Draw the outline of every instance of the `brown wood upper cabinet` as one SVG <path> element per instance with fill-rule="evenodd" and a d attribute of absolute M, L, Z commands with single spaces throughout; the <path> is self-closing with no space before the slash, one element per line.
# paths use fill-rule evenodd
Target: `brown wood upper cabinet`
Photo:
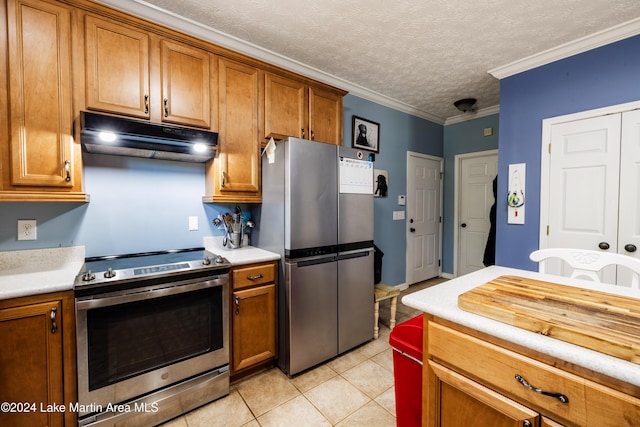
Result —
<path fill-rule="evenodd" d="M 211 74 L 212 64 L 211 55 L 204 51 L 169 40 L 161 40 L 162 119 L 162 121 L 208 128 L 211 128 Z"/>
<path fill-rule="evenodd" d="M 75 146 L 72 136 L 71 32 L 72 12 L 69 6 L 35 0 L 7 0 L 6 5 L 7 25 L 6 29 L 8 66 L 8 78 L 0 84 L 0 93 L 4 92 L 4 84 L 8 83 L 8 99 L 3 97 L 0 106 L 9 112 L 7 125 L 0 119 L 0 125 L 9 132 L 0 134 L 0 173 L 2 177 L 0 200 L 50 200 L 83 201 L 85 197 L 81 192 L 81 170 L 79 148 Z"/>
<path fill-rule="evenodd" d="M 260 101 L 261 86 L 260 81 L 261 71 L 256 67 L 221 57 L 218 59 L 219 81 L 219 152 L 215 160 L 208 162 L 206 168 L 206 194 L 203 198 L 203 202 L 261 202 L 260 171 L 260 134 L 259 119 L 262 113 Z"/>
<path fill-rule="evenodd" d="M 337 145 L 342 145 L 342 102 L 343 92 L 317 88 L 301 81 L 270 73 L 265 73 L 265 119 L 264 132 L 265 138 L 283 139 L 290 136 L 324 142 Z"/>
<path fill-rule="evenodd" d="M 207 128 L 212 128 L 213 57 L 207 51 L 171 40 L 164 39 L 152 33 L 90 15 L 85 16 L 86 71 L 86 108 L 155 121 Z"/>

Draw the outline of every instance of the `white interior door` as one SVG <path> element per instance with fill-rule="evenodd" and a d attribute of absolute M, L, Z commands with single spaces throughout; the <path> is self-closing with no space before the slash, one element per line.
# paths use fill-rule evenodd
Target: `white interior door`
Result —
<path fill-rule="evenodd" d="M 441 178 L 442 164 L 442 159 L 408 152 L 407 161 L 407 249 L 406 260 L 407 266 L 406 283 L 410 285 L 439 275 L 441 270 L 441 240 L 442 182 Z"/>
<path fill-rule="evenodd" d="M 611 114 L 556 124 L 551 127 L 549 158 L 548 203 L 548 228 L 546 238 L 546 247 L 569 247 L 593 250 L 606 250 L 623 254 L 637 253 L 635 248 L 640 247 L 640 198 L 637 193 L 640 182 L 640 110 Z M 625 283 L 629 277 L 627 273 L 622 271 L 617 275 L 616 268 L 610 267 L 602 273 L 601 280 L 608 283 Z M 558 262 L 547 262 L 547 271 L 554 274 L 569 275 L 565 264 Z"/>
<path fill-rule="evenodd" d="M 492 185 L 493 180 L 497 174 L 497 167 L 498 157 L 496 152 L 484 154 L 480 153 L 462 157 L 457 163 L 458 169 L 457 177 L 458 183 L 458 201 L 457 240 L 458 244 L 457 271 L 458 276 L 466 274 L 484 268 L 483 257 L 490 227 L 489 213 L 494 200 Z"/>
<path fill-rule="evenodd" d="M 621 157 L 620 172 L 619 210 L 618 227 L 618 238 L 617 253 L 631 255 L 640 258 L 640 151 L 640 109 L 622 113 Z M 619 271 L 617 277 L 619 283 L 630 283 L 630 273 L 623 271 Z"/>

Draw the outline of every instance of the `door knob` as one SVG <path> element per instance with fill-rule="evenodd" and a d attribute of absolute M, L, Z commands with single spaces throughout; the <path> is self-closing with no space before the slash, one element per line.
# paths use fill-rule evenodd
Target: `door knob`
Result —
<path fill-rule="evenodd" d="M 636 251 L 637 249 L 637 247 L 635 245 L 631 244 L 626 244 L 624 247 L 624 248 L 627 252 L 631 252 L 631 253 Z"/>
<path fill-rule="evenodd" d="M 610 247 L 610 245 L 606 242 L 600 242 L 598 245 L 599 248 L 604 250 L 608 250 Z"/>
<path fill-rule="evenodd" d="M 411 227 L 410 230 L 410 232 L 414 233 L 416 230 L 415 228 Z"/>
<path fill-rule="evenodd" d="M 467 224 L 466 223 L 462 223 L 461 226 L 462 228 L 466 228 Z"/>

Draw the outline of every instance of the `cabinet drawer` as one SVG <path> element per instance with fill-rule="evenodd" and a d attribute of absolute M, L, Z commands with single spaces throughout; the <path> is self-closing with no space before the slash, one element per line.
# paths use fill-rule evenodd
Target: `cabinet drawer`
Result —
<path fill-rule="evenodd" d="M 274 282 L 275 280 L 275 264 L 270 263 L 268 264 L 264 264 L 234 269 L 232 273 L 233 285 L 233 289 L 235 290 L 257 285 Z"/>
<path fill-rule="evenodd" d="M 558 421 L 581 426 L 632 426 L 640 417 L 640 399 L 633 397 L 505 349 L 444 326 L 429 321 L 428 332 L 428 352 L 431 358 L 493 389 Z M 526 387 L 515 378 L 517 374 L 533 387 L 550 392 L 563 394 L 569 399 L 565 404 L 557 398 L 538 393 Z"/>

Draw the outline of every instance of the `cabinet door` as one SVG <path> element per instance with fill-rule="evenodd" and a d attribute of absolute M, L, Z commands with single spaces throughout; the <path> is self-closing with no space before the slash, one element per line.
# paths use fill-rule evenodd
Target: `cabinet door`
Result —
<path fill-rule="evenodd" d="M 9 49 L 10 123 L 11 180 L 13 185 L 74 187 L 74 163 L 72 133 L 70 10 L 62 6 L 35 0 L 9 0 L 7 4 Z"/>
<path fill-rule="evenodd" d="M 211 128 L 211 95 L 212 91 L 211 78 L 211 55 L 205 51 L 168 40 L 161 40 L 161 55 L 162 103 L 162 121 L 207 128 Z"/>
<path fill-rule="evenodd" d="M 451 370 L 432 361 L 428 363 L 435 374 L 436 380 L 436 388 L 435 395 L 436 405 L 434 417 L 436 426 L 461 426 L 470 425 L 501 427 L 530 427 L 538 425 L 539 417 L 538 413 L 487 388 Z"/>
<path fill-rule="evenodd" d="M 210 188 L 213 182 L 214 189 L 212 200 L 205 196 L 204 201 L 235 202 L 243 201 L 256 202 L 260 201 L 260 139 L 258 121 L 260 116 L 259 103 L 260 83 L 259 79 L 260 71 L 253 67 L 224 58 L 219 58 L 219 156 L 207 165 L 207 194 L 211 194 Z"/>
<path fill-rule="evenodd" d="M 266 138 L 284 139 L 290 136 L 301 138 L 307 138 L 307 130 L 308 104 L 307 88 L 303 83 L 272 74 L 265 73 L 265 125 L 264 134 Z"/>
<path fill-rule="evenodd" d="M 60 301 L 45 302 L 0 310 L 0 335 L 2 339 L 2 350 L 0 356 L 0 402 L 12 402 L 17 404 L 34 403 L 36 407 L 22 407 L 22 411 L 12 412 L 0 411 L 0 425 L 17 427 L 24 426 L 62 426 L 64 413 L 60 411 L 47 412 L 46 408 L 51 404 L 65 404 L 63 397 L 62 334 L 60 317 L 62 306 Z M 56 313 L 53 320 L 52 313 Z"/>
<path fill-rule="evenodd" d="M 233 358 L 232 363 L 234 372 L 271 359 L 276 356 L 276 341 L 275 284 L 233 292 L 232 312 L 233 334 Z"/>
<path fill-rule="evenodd" d="M 149 99 L 149 36 L 143 32 L 94 17 L 87 15 L 85 25 L 86 61 L 86 100 L 87 108 L 149 119 L 150 115 L 149 103 L 161 101 Z"/>
<path fill-rule="evenodd" d="M 342 110 L 342 96 L 329 91 L 315 88 L 309 88 L 309 139 L 336 145 L 342 145 Z"/>

